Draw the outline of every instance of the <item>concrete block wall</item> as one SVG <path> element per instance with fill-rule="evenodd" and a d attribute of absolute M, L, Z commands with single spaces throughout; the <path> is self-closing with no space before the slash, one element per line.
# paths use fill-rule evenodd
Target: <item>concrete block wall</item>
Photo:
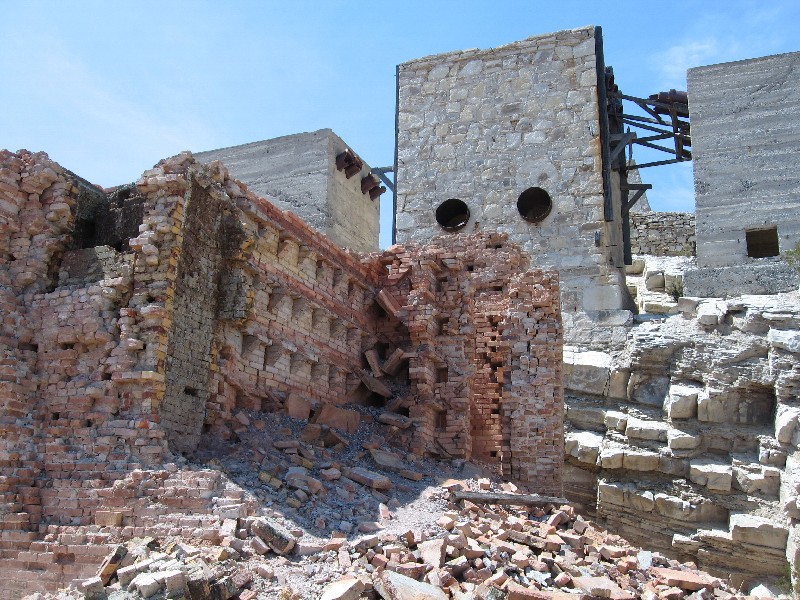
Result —
<path fill-rule="evenodd" d="M 624 304 L 620 219 L 605 223 L 597 88 L 598 42 L 594 26 L 539 36 L 497 48 L 449 53 L 406 62 L 398 66 L 397 197 L 396 233 L 399 243 L 424 242 L 445 232 L 436 219 L 436 209 L 449 198 L 463 200 L 470 212 L 460 232 L 501 231 L 533 258 L 536 268 L 556 269 L 560 274 L 563 314 L 620 309 Z M 516 207 L 521 194 L 532 187 L 543 191 L 551 198 L 552 210 L 539 223 L 524 220 Z"/>
<path fill-rule="evenodd" d="M 369 193 L 362 193 L 361 180 L 370 173 L 370 167 L 364 163 L 359 172 L 349 177 L 336 168 L 336 157 L 349 148 L 330 128 L 317 131 L 297 134 L 227 148 L 196 153 L 197 160 L 204 163 L 219 160 L 226 166 L 233 177 L 245 183 L 251 191 L 261 197 L 266 197 L 283 210 L 293 212 L 316 230 L 326 235 L 338 245 L 362 252 L 376 251 L 378 247 L 380 204 L 378 200 L 371 200 Z"/>
<path fill-rule="evenodd" d="M 783 54 L 689 69 L 687 77 L 694 153 L 693 161 L 696 198 L 698 267 L 718 267 L 767 262 L 774 259 L 748 257 L 746 231 L 776 227 L 780 253 L 792 248 L 800 239 L 800 218 L 798 190 L 800 186 L 800 121 L 795 117 L 800 106 L 800 53 Z"/>

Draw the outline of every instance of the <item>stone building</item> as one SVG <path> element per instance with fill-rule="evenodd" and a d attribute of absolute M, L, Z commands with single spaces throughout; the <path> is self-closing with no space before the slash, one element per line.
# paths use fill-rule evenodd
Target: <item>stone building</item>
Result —
<path fill-rule="evenodd" d="M 793 248 L 800 240 L 800 197 L 800 177 L 797 166 L 799 122 L 796 116 L 800 102 L 800 53 L 783 54 L 689 69 L 687 77 L 694 149 L 698 270 L 687 275 L 687 285 L 692 294 L 708 296 L 742 293 L 772 293 L 796 289 L 800 278 L 779 259 L 781 253 Z"/>
<path fill-rule="evenodd" d="M 246 184 L 251 191 L 259 196 L 267 198 L 281 209 L 291 211 L 339 246 L 363 252 L 372 252 L 378 249 L 380 206 L 378 198 L 385 190 L 367 165 L 330 129 L 321 129 L 232 147 L 196 153 L 196 159 L 204 163 L 220 159 L 234 178 Z"/>
<path fill-rule="evenodd" d="M 398 65 L 398 82 L 396 235 L 399 242 L 428 240 L 435 235 L 489 230 L 502 232 L 531 256 L 534 265 L 560 271 L 563 316 L 568 331 L 579 313 L 595 318 L 626 307 L 619 195 L 612 177 L 605 176 L 600 135 L 605 112 L 598 99 L 598 85 L 604 85 L 602 43 L 599 28 L 589 27 L 538 36 L 493 49 L 460 51 L 423 58 Z"/>

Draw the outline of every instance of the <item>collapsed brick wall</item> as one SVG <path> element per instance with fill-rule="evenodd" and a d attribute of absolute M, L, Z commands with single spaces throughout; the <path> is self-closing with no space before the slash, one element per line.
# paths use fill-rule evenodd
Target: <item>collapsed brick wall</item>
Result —
<path fill-rule="evenodd" d="M 644 254 L 656 256 L 696 256 L 695 216 L 693 213 L 671 212 L 655 212 L 635 213 L 631 212 L 630 216 L 631 238 L 631 250 L 633 254 Z"/>
<path fill-rule="evenodd" d="M 561 384 L 561 350 L 563 343 L 557 274 L 547 271 L 524 271 L 528 259 L 502 234 L 451 237 L 445 244 L 393 246 L 382 257 L 394 285 L 387 287 L 399 308 L 394 315 L 406 325 L 408 333 L 409 380 L 412 392 L 406 402 L 409 415 L 418 425 L 411 449 L 447 457 L 469 458 L 497 464 L 505 477 L 530 483 L 543 493 L 561 494 L 563 395 Z"/>
<path fill-rule="evenodd" d="M 414 453 L 473 458 L 496 463 L 507 477 L 535 484 L 537 491 L 560 494 L 563 406 L 560 381 L 561 331 L 557 275 L 551 272 L 525 271 L 528 259 L 501 234 L 458 236 L 442 246 L 396 246 L 381 254 L 357 255 L 341 249 L 294 216 L 253 195 L 218 163 L 202 166 L 188 152 L 158 163 L 120 198 L 92 188 L 39 153 L 0 153 L 0 301 L 4 310 L 0 342 L 3 363 L 0 372 L 0 546 L 0 567 L 18 575 L 27 569 L 57 573 L 19 588 L 28 591 L 51 589 L 79 575 L 81 550 L 65 553 L 58 544 L 42 545 L 42 536 L 58 527 L 108 526 L 107 507 L 116 506 L 113 526 L 136 528 L 153 508 L 139 502 L 150 488 L 121 485 L 141 470 L 173 461 L 172 452 L 192 453 L 208 431 L 212 436 L 232 436 L 237 409 L 291 412 L 305 405 L 298 418 L 315 418 L 347 402 L 382 404 L 413 419 L 407 446 Z M 132 200 L 136 225 L 127 214 L 100 228 L 90 218 L 124 209 L 125 198 Z M 208 514 L 210 504 L 175 501 L 180 511 Z M 83 249 L 88 240 L 102 245 Z"/>

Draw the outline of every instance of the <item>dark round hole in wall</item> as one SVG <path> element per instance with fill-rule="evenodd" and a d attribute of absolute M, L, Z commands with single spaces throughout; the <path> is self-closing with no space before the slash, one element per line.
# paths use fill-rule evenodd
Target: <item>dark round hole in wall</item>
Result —
<path fill-rule="evenodd" d="M 523 219 L 532 223 L 538 223 L 545 219 L 551 211 L 552 207 L 552 201 L 549 194 L 541 188 L 537 187 L 531 187 L 522 192 L 519 197 L 517 203 L 517 209 Z"/>
<path fill-rule="evenodd" d="M 454 232 L 463 228 L 469 220 L 470 216 L 470 212 L 465 202 L 459 199 L 452 198 L 445 201 L 440 204 L 436 210 L 436 220 L 443 229 Z"/>

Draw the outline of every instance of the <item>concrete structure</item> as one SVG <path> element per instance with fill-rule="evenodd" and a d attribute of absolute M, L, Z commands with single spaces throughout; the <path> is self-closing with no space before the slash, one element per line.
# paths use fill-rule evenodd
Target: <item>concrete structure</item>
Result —
<path fill-rule="evenodd" d="M 312 132 L 302 133 L 226 148 L 197 153 L 196 158 L 202 162 L 221 161 L 235 178 L 246 184 L 250 190 L 259 196 L 269 198 L 279 208 L 293 212 L 318 231 L 340 246 L 363 252 L 377 251 L 378 247 L 380 203 L 368 189 L 365 193 L 362 181 L 370 176 L 370 167 L 361 161 L 361 165 L 355 172 L 345 173 L 337 167 L 337 157 L 350 149 L 330 128 Z"/>
<path fill-rule="evenodd" d="M 444 232 L 494 230 L 505 233 L 528 253 L 535 265 L 560 271 L 562 307 L 567 333 L 577 313 L 591 316 L 626 307 L 618 194 L 614 194 L 616 206 L 605 207 L 600 133 L 602 116 L 598 98 L 598 72 L 602 73 L 602 45 L 598 28 L 588 27 L 530 38 L 494 49 L 454 52 L 411 61 L 398 66 L 397 195 L 396 233 L 398 241 L 424 241 Z"/>
<path fill-rule="evenodd" d="M 793 289 L 800 283 L 796 277 L 777 257 L 800 241 L 800 121 L 796 118 L 800 105 L 800 52 L 695 68 L 688 71 L 688 89 L 691 115 L 696 199 L 698 273 L 694 274 L 694 292 L 706 295 L 724 295 L 740 293 L 771 293 Z M 769 273 L 764 277 L 748 277 L 746 271 L 757 272 L 762 265 Z M 725 271 L 718 268 L 751 265 L 752 269 Z M 743 278 L 755 283 L 743 289 L 736 282 Z"/>

